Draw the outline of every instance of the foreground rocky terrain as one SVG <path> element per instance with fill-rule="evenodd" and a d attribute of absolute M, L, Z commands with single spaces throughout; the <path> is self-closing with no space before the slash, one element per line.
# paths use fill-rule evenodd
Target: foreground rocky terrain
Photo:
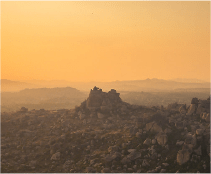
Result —
<path fill-rule="evenodd" d="M 4 112 L 1 116 L 1 172 L 13 172 L 54 173 L 52 172 L 82 173 L 86 172 L 91 173 L 95 172 L 110 173 L 158 173 L 169 173 L 202 172 L 210 173 L 210 97 L 206 100 L 200 100 L 193 98 L 190 102 L 190 106 L 175 103 L 169 104 L 166 108 L 162 106 L 158 107 L 148 107 L 136 105 L 131 105 L 122 101 L 117 92 L 113 89 L 107 93 L 96 87 L 90 93 L 88 98 L 79 106 L 74 109 L 48 110 L 29 110 L 23 107 L 17 112 Z"/>

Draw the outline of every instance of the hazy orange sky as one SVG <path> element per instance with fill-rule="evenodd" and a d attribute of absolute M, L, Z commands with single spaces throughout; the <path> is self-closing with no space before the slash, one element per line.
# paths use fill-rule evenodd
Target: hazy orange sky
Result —
<path fill-rule="evenodd" d="M 58 2 L 54 1 L 48 2 L 40 1 L 6 2 L 1 2 L 1 78 L 13 80 L 28 80 L 32 79 L 49 80 L 92 81 L 137 80 L 149 78 L 171 79 L 172 78 L 195 78 L 209 81 L 210 77 L 210 2 L 193 1 L 185 2 L 178 1 L 170 2 L 161 1 L 159 2 L 154 1 L 114 2 L 95 2 L 82 1 L 74 2 L 68 1 Z"/>

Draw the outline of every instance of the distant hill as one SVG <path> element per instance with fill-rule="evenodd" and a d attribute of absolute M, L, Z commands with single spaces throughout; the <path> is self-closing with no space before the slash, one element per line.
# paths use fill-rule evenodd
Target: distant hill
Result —
<path fill-rule="evenodd" d="M 45 99 L 61 97 L 66 97 L 75 98 L 83 97 L 84 95 L 85 94 L 76 89 L 71 87 L 60 88 L 56 87 L 58 88 L 43 88 L 29 89 L 25 89 L 20 91 L 19 94 L 23 96 L 33 97 Z"/>
<path fill-rule="evenodd" d="M 33 84 L 24 82 L 16 81 L 9 80 L 5 79 L 1 79 L 1 92 L 12 91 L 17 91 L 27 88 L 35 88 L 39 86 Z"/>
<path fill-rule="evenodd" d="M 68 109 L 73 108 L 77 105 L 81 104 L 82 100 L 83 102 L 86 97 L 87 99 L 87 94 L 80 91 L 74 88 L 68 87 L 64 88 L 45 88 L 29 89 L 25 89 L 18 92 L 2 92 L 1 95 L 1 105 L 2 111 L 14 111 L 19 109 L 23 106 L 24 106 L 30 109 L 42 109 L 40 108 L 49 109 L 60 109 L 64 108 Z"/>

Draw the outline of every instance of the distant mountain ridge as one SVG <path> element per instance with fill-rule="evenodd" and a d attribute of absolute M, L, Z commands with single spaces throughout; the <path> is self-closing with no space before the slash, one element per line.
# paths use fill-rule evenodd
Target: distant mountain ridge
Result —
<path fill-rule="evenodd" d="M 10 80 L 6 79 L 1 79 L 1 92 L 5 92 L 9 91 L 7 92 L 13 91 L 17 91 L 27 88 L 35 88 L 39 87 L 37 85 L 25 82 L 15 81 Z"/>
<path fill-rule="evenodd" d="M 123 90 L 140 91 L 152 91 L 165 90 L 169 91 L 174 90 L 180 88 L 210 88 L 210 83 L 207 82 L 203 83 L 192 83 L 178 82 L 169 80 L 157 79 L 153 78 L 155 79 L 136 80 L 134 81 L 120 81 L 110 82 L 110 84 L 112 84 L 115 89 L 119 90 Z"/>
<path fill-rule="evenodd" d="M 203 80 L 192 78 L 193 79 L 181 78 L 174 78 L 176 79 L 171 79 L 169 80 L 178 82 L 189 83 L 210 83 L 208 82 Z"/>
<path fill-rule="evenodd" d="M 1 84 L 9 85 L 7 84 L 11 85 L 9 84 L 25 84 L 25 85 L 30 83 L 25 82 L 15 81 L 14 81 L 6 79 L 1 79 Z"/>
<path fill-rule="evenodd" d="M 194 82 L 193 79 L 188 80 L 193 82 L 179 82 L 178 79 L 176 81 L 172 80 L 167 80 L 152 78 L 154 79 L 136 80 L 121 81 L 103 82 L 71 82 L 63 80 L 53 80 L 49 81 L 41 80 L 33 80 L 21 82 L 2 79 L 1 83 L 2 91 L 18 91 L 22 90 L 26 88 L 41 88 L 45 87 L 50 88 L 61 87 L 65 87 L 69 86 L 77 89 L 83 91 L 88 91 L 94 87 L 92 86 L 100 86 L 106 91 L 107 91 L 114 88 L 120 91 L 170 91 L 178 89 L 191 88 L 210 88 L 210 83 L 201 81 L 203 82 L 197 81 L 199 82 Z"/>

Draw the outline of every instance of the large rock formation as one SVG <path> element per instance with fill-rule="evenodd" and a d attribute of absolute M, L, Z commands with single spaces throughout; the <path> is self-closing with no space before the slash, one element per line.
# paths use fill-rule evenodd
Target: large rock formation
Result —
<path fill-rule="evenodd" d="M 109 110 L 115 105 L 122 102 L 121 98 L 119 96 L 120 94 L 115 91 L 117 90 L 112 89 L 107 93 L 102 91 L 102 89 L 100 89 L 95 86 L 93 89 L 91 89 L 88 99 L 86 101 L 86 108 L 89 109 L 97 109 L 99 108 L 103 110 Z"/>

